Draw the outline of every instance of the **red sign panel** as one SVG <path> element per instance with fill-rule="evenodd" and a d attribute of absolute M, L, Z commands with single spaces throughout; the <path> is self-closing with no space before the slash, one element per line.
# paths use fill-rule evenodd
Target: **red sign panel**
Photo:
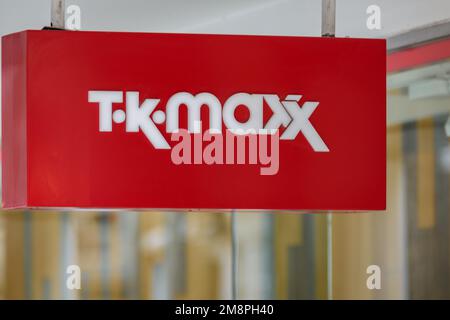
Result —
<path fill-rule="evenodd" d="M 3 206 L 7 208 L 36 207 L 210 209 L 361 210 L 381 210 L 385 208 L 386 190 L 386 49 L 384 40 L 331 38 L 209 35 L 83 32 L 49 31 L 27 31 L 3 37 L 2 42 L 2 134 Z"/>

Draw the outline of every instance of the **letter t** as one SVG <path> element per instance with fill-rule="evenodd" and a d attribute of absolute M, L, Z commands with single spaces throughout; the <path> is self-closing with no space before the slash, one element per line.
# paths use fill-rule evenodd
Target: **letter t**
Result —
<path fill-rule="evenodd" d="M 91 103 L 99 103 L 99 132 L 112 132 L 112 103 L 123 103 L 123 91 L 88 91 L 88 101 Z"/>

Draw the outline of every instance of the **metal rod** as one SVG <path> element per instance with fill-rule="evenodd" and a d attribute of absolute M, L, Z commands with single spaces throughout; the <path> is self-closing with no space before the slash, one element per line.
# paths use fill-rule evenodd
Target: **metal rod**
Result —
<path fill-rule="evenodd" d="M 336 0 L 322 0 L 322 37 L 334 37 L 335 35 L 336 6 Z M 327 214 L 327 296 L 328 300 L 333 300 L 333 257 L 332 236 L 333 238 L 332 220 L 333 218 L 330 210 Z"/>
<path fill-rule="evenodd" d="M 332 213 L 328 211 L 327 216 L 327 299 L 332 301 L 333 297 L 333 253 L 332 240 L 333 236 L 332 229 Z"/>
<path fill-rule="evenodd" d="M 236 300 L 238 296 L 238 264 L 237 266 L 238 260 L 238 238 L 237 231 L 236 214 L 236 210 L 233 209 L 231 212 L 231 219 L 230 223 L 231 231 L 231 271 L 232 293 L 232 300 Z"/>
<path fill-rule="evenodd" d="M 327 37 L 334 37 L 335 35 L 335 30 L 336 8 L 336 0 L 322 0 L 322 36 Z"/>
<path fill-rule="evenodd" d="M 65 27 L 65 1 L 63 0 L 52 0 L 51 5 L 51 27 L 57 29 L 64 29 Z"/>

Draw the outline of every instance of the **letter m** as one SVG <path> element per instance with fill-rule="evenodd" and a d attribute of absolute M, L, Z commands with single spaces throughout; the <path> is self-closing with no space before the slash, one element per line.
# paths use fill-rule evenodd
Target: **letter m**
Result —
<path fill-rule="evenodd" d="M 179 129 L 179 109 L 181 105 L 185 105 L 188 109 L 188 131 L 191 133 L 200 133 L 201 109 L 202 106 L 207 106 L 209 109 L 209 113 L 210 131 L 216 132 L 218 133 L 222 131 L 222 110 L 220 101 L 213 95 L 209 93 L 200 93 L 195 96 L 186 92 L 179 92 L 172 96 L 167 103 L 166 113 L 167 113 L 166 131 L 169 133 L 176 133 Z"/>

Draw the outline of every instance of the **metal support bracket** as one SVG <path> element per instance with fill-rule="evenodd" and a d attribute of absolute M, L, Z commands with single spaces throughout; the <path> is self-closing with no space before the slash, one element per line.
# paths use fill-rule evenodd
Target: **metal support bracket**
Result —
<path fill-rule="evenodd" d="M 64 30 L 65 28 L 65 0 L 51 0 L 51 20 L 50 27 L 44 27 L 44 30 Z"/>
<path fill-rule="evenodd" d="M 325 37 L 335 37 L 335 30 L 336 8 L 336 0 L 322 0 L 322 36 Z"/>

